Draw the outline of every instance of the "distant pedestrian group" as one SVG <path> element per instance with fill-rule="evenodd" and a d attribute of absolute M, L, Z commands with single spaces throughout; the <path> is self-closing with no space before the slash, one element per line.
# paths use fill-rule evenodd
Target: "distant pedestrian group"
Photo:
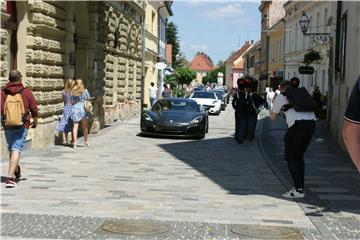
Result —
<path fill-rule="evenodd" d="M 232 105 L 235 110 L 235 139 L 239 144 L 243 144 L 244 139 L 251 141 L 255 138 L 255 133 L 259 111 L 260 106 L 263 104 L 263 100 L 256 92 L 256 82 L 252 78 L 248 77 L 249 78 L 242 78 L 238 79 L 237 84 L 237 89 L 234 94 L 232 102 Z"/>

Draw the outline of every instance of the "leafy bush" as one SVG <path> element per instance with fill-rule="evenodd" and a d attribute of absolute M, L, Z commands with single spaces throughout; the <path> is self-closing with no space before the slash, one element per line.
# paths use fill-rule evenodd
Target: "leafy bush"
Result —
<path fill-rule="evenodd" d="M 311 64 L 311 63 L 320 61 L 322 58 L 320 54 L 321 53 L 312 49 L 309 49 L 307 53 L 304 56 L 304 60 L 303 62 L 307 65 Z"/>

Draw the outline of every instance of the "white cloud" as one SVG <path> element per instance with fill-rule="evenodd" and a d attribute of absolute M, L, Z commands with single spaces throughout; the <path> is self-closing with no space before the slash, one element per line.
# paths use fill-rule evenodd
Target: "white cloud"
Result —
<path fill-rule="evenodd" d="M 193 51 L 198 52 L 203 52 L 207 50 L 208 48 L 209 47 L 205 44 L 192 44 L 194 45 L 190 45 L 190 47 Z"/>
<path fill-rule="evenodd" d="M 209 18 L 215 18 L 213 19 L 224 18 L 230 18 L 239 17 L 244 15 L 244 12 L 243 7 L 241 3 L 230 3 L 230 4 L 212 9 L 210 9 L 203 11 L 202 15 Z"/>

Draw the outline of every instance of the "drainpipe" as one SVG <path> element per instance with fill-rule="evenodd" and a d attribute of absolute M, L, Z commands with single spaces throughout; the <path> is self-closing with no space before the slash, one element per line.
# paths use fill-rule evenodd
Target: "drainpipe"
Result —
<path fill-rule="evenodd" d="M 341 69 L 339 65 L 339 61 L 340 55 L 339 51 L 340 47 L 340 37 L 342 10 L 342 1 L 338 1 L 337 4 L 337 15 L 336 22 L 336 38 L 335 57 L 335 78 L 337 79 L 338 87 L 338 110 L 340 106 L 340 96 L 341 98 L 340 83 L 341 79 L 340 78 L 340 71 Z"/>
<path fill-rule="evenodd" d="M 160 9 L 166 7 L 166 3 L 164 1 L 164 5 L 157 8 L 158 20 L 158 61 L 160 62 L 162 57 L 160 53 L 160 49 L 161 33 L 161 18 Z M 158 78 L 159 76 L 158 84 L 158 88 L 157 99 L 159 99 L 160 98 L 162 94 L 163 82 L 164 74 L 164 70 L 158 70 Z"/>
<path fill-rule="evenodd" d="M 341 96 L 341 91 L 340 84 L 341 86 L 340 72 L 341 68 L 339 65 L 339 59 L 341 56 L 339 52 L 340 46 L 340 32 L 341 28 L 342 10 L 342 1 L 338 1 L 337 4 L 337 11 L 336 34 L 335 61 L 335 79 L 337 80 L 338 94 L 337 92 L 338 96 L 337 95 L 338 102 L 336 112 L 337 110 L 337 113 L 340 108 Z M 336 134 L 336 138 L 337 140 L 341 139 L 341 135 L 340 132 L 341 124 L 340 126 L 341 121 L 338 115 L 337 119 L 337 123 L 336 130 L 337 128 Z"/>
<path fill-rule="evenodd" d="M 286 68 L 285 59 L 286 47 L 285 49 L 286 45 L 286 21 L 287 20 L 283 19 L 284 25 L 284 33 L 283 48 L 283 55 L 282 53 L 283 61 L 282 59 L 283 63 L 283 80 L 286 80 Z M 288 78 L 287 80 L 289 80 Z"/>
<path fill-rule="evenodd" d="M 143 16 L 142 19 L 141 27 L 142 39 L 142 54 L 141 71 L 141 105 L 140 110 L 141 108 L 141 115 L 144 109 L 144 105 L 145 87 L 145 78 L 144 80 L 145 72 L 145 16 Z M 144 8 L 146 8 L 146 3 L 144 3 Z"/>

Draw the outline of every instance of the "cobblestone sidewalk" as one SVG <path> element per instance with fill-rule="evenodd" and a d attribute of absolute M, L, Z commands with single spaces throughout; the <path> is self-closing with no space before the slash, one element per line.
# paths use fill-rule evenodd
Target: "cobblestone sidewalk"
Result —
<path fill-rule="evenodd" d="M 232 228 L 236 226 L 276 226 L 299 229 L 304 239 L 359 239 L 358 214 L 356 210 L 358 193 L 356 189 L 359 179 L 353 171 L 350 162 L 334 160 L 337 164 L 316 164 L 318 168 L 324 168 L 320 175 L 316 172 L 309 170 L 307 179 L 309 198 L 301 202 L 284 199 L 280 196 L 289 186 L 280 151 L 284 127 L 281 122 L 270 126 L 266 118 L 260 121 L 257 137 L 258 141 L 248 142 L 239 146 L 233 139 L 234 124 L 233 112 L 229 109 L 218 116 L 211 116 L 209 133 L 205 139 L 200 141 L 181 139 L 145 138 L 137 136 L 139 129 L 138 118 L 105 129 L 97 136 L 90 136 L 91 148 L 80 147 L 75 151 L 69 148 L 59 147 L 50 148 L 45 151 L 27 151 L 22 158 L 24 177 L 16 189 L 1 188 L 1 238 L 83 239 L 248 239 L 233 233 Z M 164 235 L 152 236 L 137 236 L 106 234 L 97 231 L 103 222 L 108 220 L 129 220 L 137 222 L 148 221 L 169 226 L 169 230 Z M 337 182 L 341 178 L 344 184 L 329 186 L 332 181 L 330 174 L 338 174 Z M 321 145 L 322 155 L 318 152 L 314 161 L 320 156 L 329 156 L 329 152 L 324 151 L 326 145 Z M 325 200 L 323 196 L 341 198 L 341 200 Z M 2 175 L 6 171 L 6 164 L 2 164 Z M 351 182 L 355 187 L 344 187 Z M 329 203 L 337 203 L 338 209 Z"/>

